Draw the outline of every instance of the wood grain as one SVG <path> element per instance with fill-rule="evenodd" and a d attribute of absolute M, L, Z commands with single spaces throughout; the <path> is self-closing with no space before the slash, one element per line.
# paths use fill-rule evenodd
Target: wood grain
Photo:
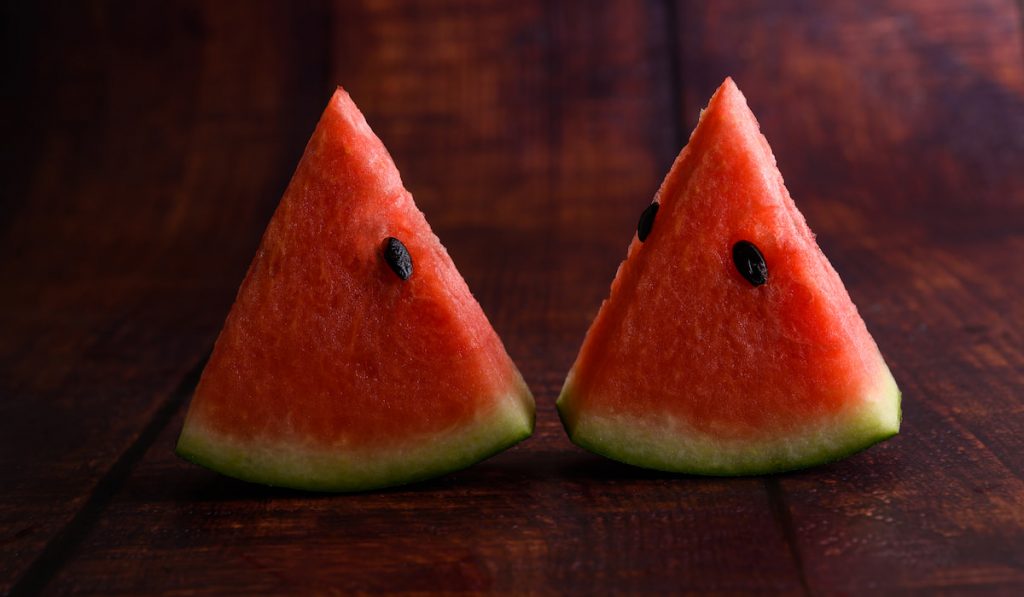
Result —
<path fill-rule="evenodd" d="M 180 1 L 145 10 L 121 3 L 5 5 L 4 67 L 5 139 L 0 212 L 0 445 L 0 592 L 108 594 L 411 591 L 609 593 L 719 592 L 822 593 L 973 591 L 1013 594 L 1024 588 L 1024 272 L 1013 264 L 1024 248 L 1024 58 L 1020 7 L 1008 0 L 843 2 L 540 2 L 362 0 L 302 4 Z M 520 446 L 463 472 L 406 488 L 347 496 L 312 495 L 239 483 L 178 460 L 171 452 L 197 371 L 323 104 L 336 83 L 347 87 L 393 155 L 410 189 L 520 367 L 538 400 L 538 433 Z M 553 411 L 554 399 L 637 222 L 707 99 L 726 74 L 736 79 L 762 124 L 795 199 L 845 282 L 904 390 L 905 428 L 896 439 L 831 466 L 768 478 L 710 479 L 645 472 L 591 456 L 568 443 Z"/>

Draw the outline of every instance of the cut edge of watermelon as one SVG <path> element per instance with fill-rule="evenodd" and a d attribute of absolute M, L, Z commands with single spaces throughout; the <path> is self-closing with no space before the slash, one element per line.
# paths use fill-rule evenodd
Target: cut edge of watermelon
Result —
<path fill-rule="evenodd" d="M 389 450 L 375 450 L 371 452 L 327 451 L 279 441 L 240 441 L 206 427 L 199 421 L 189 420 L 182 431 L 175 452 L 185 459 L 233 478 L 267 485 L 326 492 L 357 492 L 409 484 L 466 468 L 531 437 L 535 424 L 535 410 L 522 395 L 530 393 L 523 382 L 523 389 L 499 399 L 499 405 L 460 430 L 444 430 L 431 437 L 420 437 Z"/>
<path fill-rule="evenodd" d="M 712 437 L 664 414 L 643 421 L 629 415 L 581 416 L 573 406 L 575 394 L 571 372 L 556 403 L 560 418 L 573 443 L 596 454 L 631 465 L 669 472 L 718 476 L 742 476 L 775 473 L 807 468 L 839 460 L 898 434 L 902 418 L 901 403 L 902 396 L 890 371 L 883 366 L 884 373 L 880 375 L 869 397 L 843 413 L 809 425 L 798 431 L 779 438 L 728 441 Z"/>

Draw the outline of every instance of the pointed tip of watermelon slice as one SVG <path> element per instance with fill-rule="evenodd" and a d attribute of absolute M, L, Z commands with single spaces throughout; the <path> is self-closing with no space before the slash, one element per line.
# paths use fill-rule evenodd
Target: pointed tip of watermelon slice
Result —
<path fill-rule="evenodd" d="M 743 96 L 734 80 L 731 76 L 727 75 L 716 91 L 715 96 L 719 93 L 739 93 L 741 97 Z M 712 98 L 714 98 L 713 94 Z"/>
<path fill-rule="evenodd" d="M 734 81 L 731 76 L 726 76 L 722 83 L 718 86 L 712 95 L 706 106 L 701 109 L 700 114 L 701 118 L 707 113 L 712 112 L 719 108 L 729 104 L 739 103 L 745 108 L 748 106 L 745 97 Z"/>

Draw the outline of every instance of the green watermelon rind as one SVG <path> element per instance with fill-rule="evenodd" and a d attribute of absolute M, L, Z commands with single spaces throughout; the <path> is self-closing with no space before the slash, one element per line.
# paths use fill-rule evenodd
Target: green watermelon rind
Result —
<path fill-rule="evenodd" d="M 205 428 L 198 421 L 185 425 L 175 452 L 184 459 L 230 477 L 271 486 L 322 492 L 358 492 L 410 484 L 466 468 L 511 447 L 532 435 L 536 423 L 532 396 L 524 384 L 522 389 L 510 394 L 484 419 L 475 421 L 460 429 L 398 443 L 395 449 L 384 451 L 364 451 L 326 450 L 273 441 L 241 442 Z"/>
<path fill-rule="evenodd" d="M 901 402 L 903 397 L 886 367 L 883 379 L 879 380 L 877 399 L 863 401 L 864 408 L 832 419 L 824 424 L 808 421 L 804 431 L 767 440 L 752 440 L 745 442 L 716 441 L 706 436 L 666 431 L 664 427 L 646 435 L 643 430 L 647 423 L 626 417 L 610 418 L 583 415 L 571 406 L 577 397 L 571 373 L 556 403 L 561 421 L 572 442 L 585 450 L 616 461 L 643 468 L 673 473 L 728 477 L 773 474 L 815 467 L 848 457 L 898 434 L 902 418 Z M 678 452 L 682 445 L 701 455 L 683 458 L 670 456 Z M 665 417 L 658 417 L 656 425 L 664 423 Z"/>

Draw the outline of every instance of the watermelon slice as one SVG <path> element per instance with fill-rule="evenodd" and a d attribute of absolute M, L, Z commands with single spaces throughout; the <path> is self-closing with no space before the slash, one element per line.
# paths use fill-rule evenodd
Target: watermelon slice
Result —
<path fill-rule="evenodd" d="M 575 443 L 594 452 L 630 464 L 668 471 L 718 475 L 757 474 L 806 467 L 843 457 L 898 433 L 901 415 L 899 390 L 839 277 L 817 245 L 803 217 L 788 194 L 768 144 L 736 84 L 726 78 L 704 111 L 687 145 L 679 154 L 651 206 L 643 215 L 626 257 L 572 367 L 557 403 L 566 430 Z"/>
<path fill-rule="evenodd" d="M 193 397 L 177 447 L 179 455 L 227 475 L 254 482 L 312 490 L 355 491 L 407 483 L 468 466 L 531 435 L 535 405 L 528 388 L 444 248 L 404 187 L 393 161 L 347 93 L 339 87 L 322 116 L 245 277 Z"/>

